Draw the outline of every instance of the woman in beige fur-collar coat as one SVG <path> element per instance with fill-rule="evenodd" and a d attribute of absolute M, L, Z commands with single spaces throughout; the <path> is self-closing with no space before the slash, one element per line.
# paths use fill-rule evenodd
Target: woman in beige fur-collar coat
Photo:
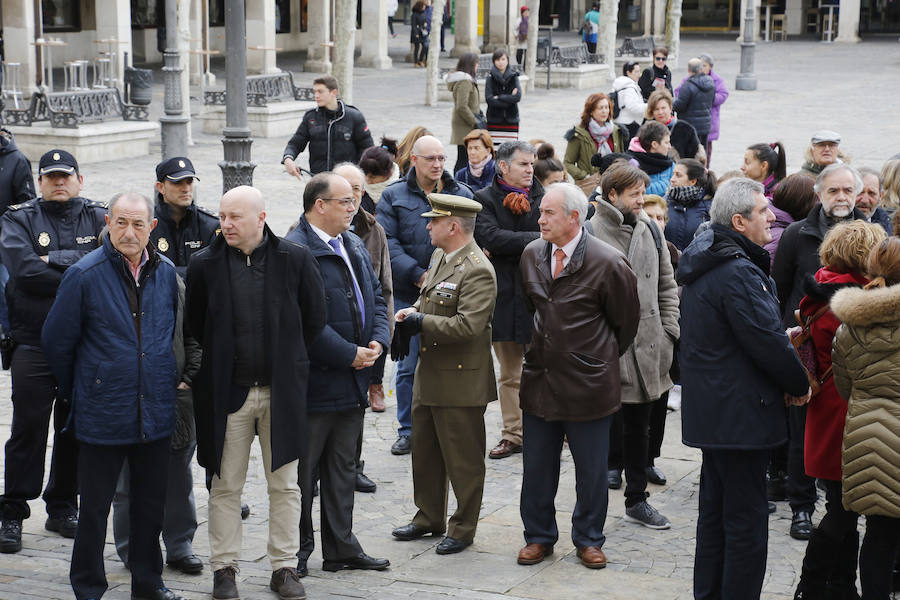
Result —
<path fill-rule="evenodd" d="M 900 239 L 893 237 L 883 241 L 872 250 L 868 262 L 868 271 L 873 280 L 865 289 L 847 288 L 836 293 L 831 302 L 831 310 L 843 324 L 838 330 L 833 343 L 833 366 L 834 380 L 839 394 L 849 402 L 842 448 L 842 492 L 844 508 L 867 516 L 866 531 L 859 558 L 860 579 L 863 599 L 889 598 L 895 558 L 900 550 Z"/>

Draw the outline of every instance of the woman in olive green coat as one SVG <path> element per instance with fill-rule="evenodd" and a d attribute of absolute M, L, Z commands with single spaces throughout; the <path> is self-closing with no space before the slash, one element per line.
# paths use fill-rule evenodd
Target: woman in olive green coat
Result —
<path fill-rule="evenodd" d="M 567 146 L 564 158 L 564 164 L 567 171 L 574 179 L 577 185 L 588 195 L 599 185 L 600 176 L 598 167 L 592 166 L 591 159 L 595 154 L 625 153 L 627 149 L 630 137 L 626 128 L 613 122 L 612 105 L 607 95 L 602 93 L 590 94 L 586 100 L 579 124 L 568 131 L 564 136 L 567 141 Z"/>
<path fill-rule="evenodd" d="M 467 153 L 464 144 L 464 137 L 474 129 L 479 129 L 476 125 L 476 116 L 481 113 L 476 75 L 478 56 L 473 53 L 466 53 L 460 57 L 455 70 L 448 75 L 446 79 L 447 85 L 454 98 L 454 106 L 452 117 L 451 144 L 457 145 L 457 161 L 452 173 L 456 172 L 467 165 Z"/>
<path fill-rule="evenodd" d="M 866 532 L 859 557 L 860 579 L 863 599 L 889 598 L 895 557 L 900 551 L 900 239 L 891 237 L 878 244 L 869 255 L 867 270 L 873 279 L 865 289 L 849 288 L 836 292 L 831 301 L 832 312 L 843 322 L 834 339 L 832 352 L 834 381 L 838 391 L 849 402 L 842 448 L 842 498 L 845 509 L 866 515 Z"/>

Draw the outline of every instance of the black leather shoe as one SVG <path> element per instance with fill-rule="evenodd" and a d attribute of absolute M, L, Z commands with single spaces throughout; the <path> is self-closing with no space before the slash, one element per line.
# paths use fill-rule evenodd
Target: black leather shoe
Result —
<path fill-rule="evenodd" d="M 657 467 L 654 465 L 650 465 L 646 467 L 646 475 L 648 482 L 657 485 L 666 485 L 667 481 L 665 474 Z"/>
<path fill-rule="evenodd" d="M 377 488 L 376 484 L 362 472 L 357 472 L 356 477 L 355 488 L 357 492 L 368 493 L 374 493 Z"/>
<path fill-rule="evenodd" d="M 380 558 L 374 558 L 363 553 L 355 557 L 338 561 L 328 560 L 323 560 L 323 570 L 333 572 L 344 570 L 385 570 L 391 565 L 388 559 Z"/>
<path fill-rule="evenodd" d="M 406 435 L 400 435 L 391 448 L 391 453 L 394 455 L 405 455 L 411 453 L 411 445 L 410 436 Z"/>
<path fill-rule="evenodd" d="M 249 516 L 251 513 L 249 506 L 246 504 L 242 503 L 241 508 L 241 518 L 242 520 L 246 520 Z"/>
<path fill-rule="evenodd" d="M 298 564 L 296 570 L 298 576 L 302 578 L 307 576 L 308 572 L 307 559 L 303 558 L 298 558 Z"/>
<path fill-rule="evenodd" d="M 182 596 L 176 594 L 170 590 L 164 587 L 162 587 L 148 594 L 141 595 L 133 594 L 131 596 L 131 600 L 185 600 Z"/>
<path fill-rule="evenodd" d="M 463 541 L 447 536 L 438 545 L 435 550 L 436 554 L 444 555 L 458 553 L 460 552 L 472 544 L 472 541 Z"/>
<path fill-rule="evenodd" d="M 78 518 L 76 515 L 65 515 L 61 516 L 53 517 L 48 518 L 45 524 L 45 529 L 48 531 L 55 532 L 66 538 L 74 538 L 77 530 Z"/>
<path fill-rule="evenodd" d="M 18 553 L 22 548 L 22 519 L 3 519 L 0 528 L 0 552 L 5 553 Z"/>
<path fill-rule="evenodd" d="M 795 539 L 802 540 L 808 540 L 812 534 L 813 528 L 810 512 L 801 510 L 794 512 L 790 529 L 790 536 Z"/>
<path fill-rule="evenodd" d="M 203 571 L 203 563 L 194 553 L 181 558 L 172 560 L 172 559 L 167 560 L 168 566 L 185 574 L 197 574 Z"/>
<path fill-rule="evenodd" d="M 622 470 L 618 469 L 610 469 L 607 474 L 608 480 L 608 485 L 609 489 L 617 490 L 621 488 L 623 482 L 622 477 Z"/>
<path fill-rule="evenodd" d="M 414 523 L 409 523 L 409 524 L 396 528 L 392 531 L 392 535 L 396 538 L 403 541 L 408 541 L 418 539 L 430 534 L 434 535 L 435 532 L 426 529 Z"/>

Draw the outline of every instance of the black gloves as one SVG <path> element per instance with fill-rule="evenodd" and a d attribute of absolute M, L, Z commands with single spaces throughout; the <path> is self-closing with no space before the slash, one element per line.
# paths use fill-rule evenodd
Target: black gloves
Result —
<path fill-rule="evenodd" d="M 417 312 L 407 314 L 403 321 L 396 321 L 395 328 L 390 350 L 392 360 L 397 361 L 407 356 L 410 352 L 410 343 L 411 337 L 421 332 L 424 318 L 424 314 Z"/>

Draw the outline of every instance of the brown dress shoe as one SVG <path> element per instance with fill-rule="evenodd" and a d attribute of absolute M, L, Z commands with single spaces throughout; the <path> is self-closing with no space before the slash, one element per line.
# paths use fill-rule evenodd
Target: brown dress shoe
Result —
<path fill-rule="evenodd" d="M 540 563 L 548 556 L 553 555 L 553 544 L 548 544 L 530 543 L 523 547 L 518 554 L 517 563 L 521 565 L 532 565 Z"/>
<path fill-rule="evenodd" d="M 489 453 L 489 457 L 493 459 L 498 459 L 505 458 L 515 453 L 522 453 L 522 444 L 516 444 L 506 439 L 502 439 Z"/>
<path fill-rule="evenodd" d="M 372 412 L 384 412 L 386 409 L 384 399 L 385 398 L 383 384 L 370 384 L 368 392 L 368 396 Z"/>
<path fill-rule="evenodd" d="M 606 567 L 607 561 L 606 557 L 602 550 L 596 546 L 589 546 L 585 547 L 579 547 L 577 550 L 577 555 L 585 567 L 593 569 L 601 569 Z"/>

